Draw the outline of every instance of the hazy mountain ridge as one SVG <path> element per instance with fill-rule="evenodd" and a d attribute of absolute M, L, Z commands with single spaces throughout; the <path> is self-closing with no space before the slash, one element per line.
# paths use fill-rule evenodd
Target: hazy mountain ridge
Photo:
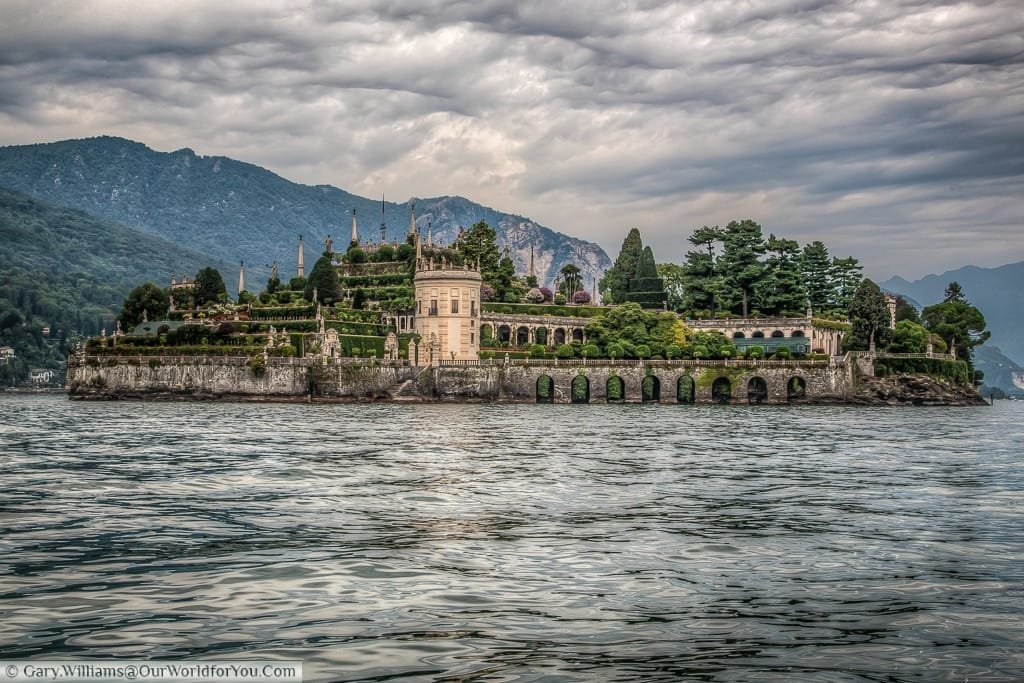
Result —
<path fill-rule="evenodd" d="M 971 265 L 937 275 L 933 274 L 912 282 L 900 277 L 894 277 L 879 284 L 882 288 L 893 293 L 902 294 L 926 306 L 942 301 L 945 289 L 951 281 L 956 281 L 962 286 L 967 300 L 978 308 L 986 318 L 987 327 L 992 333 L 990 340 L 976 350 L 976 366 L 985 373 L 985 385 L 997 386 L 1007 391 L 1013 389 L 1020 378 L 1018 359 L 1024 359 L 1024 321 L 1021 314 L 1024 309 L 1024 261 L 993 268 L 984 268 Z"/>
<path fill-rule="evenodd" d="M 0 344 L 15 348 L 17 362 L 0 373 L 3 383 L 24 379 L 30 366 L 58 368 L 63 360 L 67 341 L 78 335 L 97 335 L 102 328 L 113 331 L 112 322 L 129 290 L 148 280 L 166 287 L 172 274 L 195 274 L 204 264 L 224 268 L 226 264 L 159 238 L 109 221 L 99 220 L 81 211 L 55 205 L 0 187 L 0 307 Z M 49 338 L 40 334 L 43 327 L 52 329 Z"/>
<path fill-rule="evenodd" d="M 484 219 L 498 231 L 499 244 L 504 245 L 506 231 L 511 230 L 510 251 L 519 271 L 526 273 L 530 253 L 526 238 L 534 242 L 538 259 L 538 276 L 547 280 L 571 259 L 592 279 L 612 264 L 600 246 L 563 235 L 522 217 L 497 211 L 457 196 L 382 203 L 378 200 L 360 197 L 329 185 L 310 186 L 293 183 L 261 167 L 224 157 L 197 156 L 190 148 L 167 153 L 154 151 L 143 144 L 114 136 L 0 148 L 0 185 L 113 220 L 231 263 L 245 260 L 247 273 L 260 285 L 271 261 L 277 260 L 285 277 L 295 274 L 298 235 L 303 235 L 308 265 L 317 257 L 328 234 L 334 239 L 336 250 L 348 247 L 352 210 L 356 210 L 361 242 L 379 242 L 381 220 L 387 225 L 386 240 L 403 241 L 408 233 L 411 203 L 415 204 L 418 228 L 431 227 L 435 242 L 450 243 L 461 228 Z M 225 281 L 233 280 L 232 273 L 225 273 Z"/>

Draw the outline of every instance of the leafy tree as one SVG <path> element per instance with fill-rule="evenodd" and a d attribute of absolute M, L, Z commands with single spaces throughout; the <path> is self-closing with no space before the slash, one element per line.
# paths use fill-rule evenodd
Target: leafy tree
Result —
<path fill-rule="evenodd" d="M 348 250 L 346 254 L 346 258 L 350 264 L 361 264 L 367 262 L 368 258 L 365 252 L 357 243 L 353 243 Z"/>
<path fill-rule="evenodd" d="M 903 320 L 907 320 L 915 323 L 920 322 L 920 317 L 915 307 L 910 304 L 903 296 L 896 296 L 896 305 L 895 318 L 897 323 Z"/>
<path fill-rule="evenodd" d="M 926 307 L 921 314 L 922 322 L 927 329 L 941 337 L 950 348 L 955 348 L 958 359 L 971 363 L 973 348 L 985 342 L 992 334 L 985 329 L 986 323 L 985 318 L 979 310 L 965 301 L 948 300 L 941 303 Z M 963 296 L 962 291 L 955 292 L 962 300 Z"/>
<path fill-rule="evenodd" d="M 157 320 L 165 317 L 169 307 L 169 297 L 166 291 L 151 282 L 147 282 L 131 290 L 124 302 L 119 319 L 122 329 L 126 332 L 131 330 L 143 321 L 144 314 L 150 320 Z"/>
<path fill-rule="evenodd" d="M 887 350 L 894 353 L 922 353 L 926 352 L 930 337 L 930 332 L 921 325 L 909 320 L 899 320 L 892 333 L 892 337 Z"/>
<path fill-rule="evenodd" d="M 707 331 L 697 331 L 691 338 L 689 344 L 683 347 L 684 353 L 698 359 L 715 359 L 730 358 L 736 356 L 736 348 L 729 339 L 719 332 Z"/>
<path fill-rule="evenodd" d="M 563 344 L 558 346 L 556 350 L 556 354 L 557 358 L 563 359 L 567 359 L 575 357 L 575 350 L 571 344 Z"/>
<path fill-rule="evenodd" d="M 670 310 L 681 311 L 684 309 L 684 300 L 683 298 L 685 289 L 684 285 L 686 277 L 684 267 L 678 264 L 670 263 L 657 264 L 657 275 L 662 281 L 664 285 Z"/>
<path fill-rule="evenodd" d="M 831 262 L 828 250 L 825 244 L 820 241 L 814 241 L 804 247 L 801 256 L 801 264 L 804 285 L 807 291 L 809 303 L 814 312 L 820 313 L 833 309 L 833 298 L 834 290 L 831 279 Z"/>
<path fill-rule="evenodd" d="M 208 305 L 227 301 L 226 289 L 220 272 L 212 267 L 207 267 L 200 270 L 195 278 L 193 294 L 196 307 L 201 308 Z"/>
<path fill-rule="evenodd" d="M 321 256 L 316 262 L 306 282 L 304 290 L 304 298 L 308 301 L 312 301 L 314 291 L 316 291 L 318 300 L 327 304 L 332 304 L 341 298 L 341 292 L 337 272 L 334 268 L 331 257 Z"/>
<path fill-rule="evenodd" d="M 571 301 L 575 304 L 581 305 L 590 303 L 591 299 L 591 294 L 583 290 L 577 290 L 573 295 Z"/>
<path fill-rule="evenodd" d="M 876 348 L 883 349 L 887 346 L 890 335 L 890 314 L 883 295 L 879 287 L 869 279 L 864 279 L 854 295 L 848 314 L 852 329 L 849 337 L 844 340 L 844 346 L 849 350 L 869 350 L 873 339 Z"/>
<path fill-rule="evenodd" d="M 659 313 L 641 308 L 639 304 L 631 302 L 610 309 L 602 315 L 592 319 L 586 328 L 587 341 L 604 349 L 607 356 L 614 357 L 637 357 L 637 349 L 641 346 L 647 346 L 649 353 L 664 357 L 667 347 L 672 344 L 683 346 L 686 342 L 686 329 L 674 314 L 666 312 Z"/>
<path fill-rule="evenodd" d="M 304 277 L 298 276 L 290 279 L 288 289 L 291 291 L 299 292 L 303 292 L 305 288 L 306 282 L 306 278 Z"/>
<path fill-rule="evenodd" d="M 760 224 L 748 219 L 738 222 L 733 220 L 726 226 L 723 239 L 723 252 L 719 262 L 719 269 L 724 273 L 725 297 L 734 313 L 741 313 L 745 319 L 749 314 L 752 294 L 755 286 L 765 275 L 765 267 L 759 257 L 766 250 Z"/>
<path fill-rule="evenodd" d="M 632 228 L 624 240 L 618 256 L 612 267 L 606 271 L 599 283 L 599 287 L 602 292 L 607 292 L 610 299 L 604 303 L 620 304 L 625 302 L 626 295 L 629 291 L 629 280 L 635 277 L 637 267 L 642 256 L 643 248 L 641 236 L 638 229 Z"/>

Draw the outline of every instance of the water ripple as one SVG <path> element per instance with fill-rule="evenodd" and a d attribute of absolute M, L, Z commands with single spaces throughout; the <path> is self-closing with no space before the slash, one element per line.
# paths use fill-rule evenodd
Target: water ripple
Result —
<path fill-rule="evenodd" d="M 0 651 L 5 657 L 302 658 L 310 680 L 545 681 L 757 680 L 850 681 L 1022 680 L 1023 676 L 1024 516 L 1022 509 L 1024 424 L 1019 403 L 978 409 L 694 406 L 309 405 L 73 403 L 54 397 L 1 397 L 0 429 Z"/>

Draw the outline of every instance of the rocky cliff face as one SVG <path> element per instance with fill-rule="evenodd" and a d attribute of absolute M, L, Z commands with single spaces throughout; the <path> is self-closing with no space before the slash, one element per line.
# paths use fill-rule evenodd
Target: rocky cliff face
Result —
<path fill-rule="evenodd" d="M 860 404 L 940 406 L 963 406 L 986 405 L 986 402 L 974 388 L 954 384 L 924 375 L 915 374 L 911 375 L 898 375 L 882 378 L 871 377 L 861 378 L 855 389 L 848 397 L 847 403 Z"/>

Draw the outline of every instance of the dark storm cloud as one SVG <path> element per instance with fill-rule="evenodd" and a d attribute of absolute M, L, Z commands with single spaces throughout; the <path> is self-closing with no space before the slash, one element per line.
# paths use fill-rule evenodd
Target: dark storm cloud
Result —
<path fill-rule="evenodd" d="M 136 138 L 159 149 L 191 148 L 260 163 L 297 181 L 337 184 L 353 191 L 407 196 L 458 193 L 598 241 L 613 252 L 627 228 L 637 224 L 664 258 L 679 258 L 692 227 L 752 215 L 769 230 L 805 241 L 821 239 L 861 258 L 879 275 L 904 266 L 912 249 L 918 269 L 1022 259 L 1024 167 L 1024 14 L 1016 0 L 969 2 L 900 1 L 871 4 L 811 0 L 674 2 L 355 1 L 338 3 L 270 0 L 220 6 L 202 2 L 130 6 L 112 1 L 77 3 L 8 3 L 0 36 L 0 142 L 10 144 L 107 133 Z M 956 235 L 973 236 L 956 251 Z"/>

